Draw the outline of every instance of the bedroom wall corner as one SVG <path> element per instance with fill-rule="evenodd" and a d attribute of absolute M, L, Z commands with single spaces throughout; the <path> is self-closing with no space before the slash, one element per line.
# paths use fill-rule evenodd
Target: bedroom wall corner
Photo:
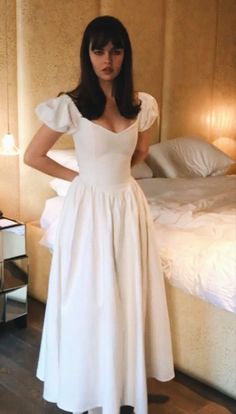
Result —
<path fill-rule="evenodd" d="M 8 72 L 9 109 L 10 130 L 13 133 L 17 143 L 18 139 L 17 104 L 16 60 L 16 23 L 15 0 L 8 1 L 8 7 L 6 8 L 6 0 L 0 0 L 0 86 L 0 138 L 2 138 L 7 131 L 7 70 Z M 0 208 L 4 213 L 5 216 L 15 219 L 19 219 L 19 160 L 17 156 L 0 156 Z M 6 37 L 8 41 L 8 65 L 7 65 L 6 42 Z M 7 28 L 6 25 L 6 18 L 7 20 Z"/>

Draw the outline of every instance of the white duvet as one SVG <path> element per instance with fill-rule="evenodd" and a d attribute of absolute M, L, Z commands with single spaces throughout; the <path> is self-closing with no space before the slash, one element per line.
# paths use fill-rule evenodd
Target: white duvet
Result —
<path fill-rule="evenodd" d="M 185 179 L 155 178 L 138 180 L 148 200 L 157 231 L 157 240 L 164 273 L 171 284 L 187 292 L 226 310 L 236 313 L 236 176 L 221 176 L 223 177 L 191 178 Z M 45 208 L 41 218 L 41 226 L 46 230 L 41 243 L 52 249 L 57 225 L 58 215 L 63 203 L 64 197 L 55 197 L 46 201 Z"/>
<path fill-rule="evenodd" d="M 165 275 L 171 284 L 182 289 L 186 292 L 199 297 L 217 306 L 236 313 L 236 176 L 225 176 L 223 177 L 212 177 L 192 179 L 171 179 L 161 178 L 142 180 L 140 184 L 148 199 L 157 232 L 157 239 L 162 263 Z"/>

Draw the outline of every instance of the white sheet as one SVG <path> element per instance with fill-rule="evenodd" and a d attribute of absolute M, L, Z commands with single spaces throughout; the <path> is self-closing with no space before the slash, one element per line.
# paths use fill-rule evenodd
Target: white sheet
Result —
<path fill-rule="evenodd" d="M 236 313 L 236 176 L 224 176 L 193 179 L 162 179 L 142 180 L 140 184 L 148 199 L 157 231 L 157 240 L 164 272 L 171 284 L 182 289 L 186 292 L 199 297 L 217 306 Z"/>
<path fill-rule="evenodd" d="M 157 231 L 157 239 L 162 263 L 165 275 L 172 285 L 180 288 L 186 292 L 199 297 L 217 306 L 236 313 L 236 176 L 224 176 L 189 179 L 181 178 L 177 179 L 161 178 L 138 180 L 148 200 Z M 58 216 L 63 204 L 63 197 L 55 197 L 46 201 L 45 208 L 41 218 L 41 225 L 46 231 L 41 243 L 52 249 L 57 225 Z"/>

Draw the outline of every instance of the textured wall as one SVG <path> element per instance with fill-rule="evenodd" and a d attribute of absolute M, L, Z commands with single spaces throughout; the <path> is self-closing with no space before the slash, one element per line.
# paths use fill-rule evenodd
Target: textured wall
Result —
<path fill-rule="evenodd" d="M 216 38 L 215 53 L 215 64 L 214 69 L 212 99 L 213 112 L 211 121 L 212 129 L 212 134 L 211 139 L 214 140 L 218 137 L 224 136 L 231 137 L 236 141 L 236 0 L 218 0 L 217 5 L 218 5 Z"/>
<path fill-rule="evenodd" d="M 54 0 L 9 0 L 8 12 L 11 16 L 8 36 L 10 40 L 10 112 L 12 129 L 16 137 L 19 132 L 19 143 L 22 153 L 40 124 L 34 113 L 34 107 L 41 101 L 58 94 L 59 91 L 71 88 L 77 83 L 79 75 L 79 49 L 83 30 L 89 21 L 98 15 L 111 14 L 121 19 L 127 27 L 132 41 L 134 54 L 134 74 L 136 89 L 146 91 L 154 95 L 159 103 L 161 115 L 160 129 L 155 125 L 153 129 L 153 141 L 168 139 L 182 135 L 202 135 L 208 140 L 228 149 L 231 154 L 235 151 L 236 133 L 235 121 L 236 71 L 235 46 L 236 28 L 236 0 L 208 0 L 206 8 L 206 0 L 93 0 L 57 0 L 56 5 Z M 0 158 L 0 206 L 8 215 L 15 217 L 20 215 L 23 220 L 32 220 L 38 218 L 42 210 L 45 198 L 53 194 L 48 185 L 49 177 L 24 165 L 21 156 L 18 164 L 18 158 Z M 5 0 L 0 0 L 0 105 L 0 134 L 5 133 L 6 123 L 5 68 L 4 45 L 5 29 L 4 20 Z M 70 147 L 72 142 L 70 137 L 64 137 L 55 146 L 60 147 Z M 16 31 L 17 35 L 17 83 L 16 78 Z M 15 25 L 15 2 L 17 10 L 17 29 Z M 19 123 L 17 127 L 17 106 Z M 18 93 L 17 101 L 16 84 Z"/>
<path fill-rule="evenodd" d="M 16 141 L 18 132 L 17 127 L 17 101 L 16 78 L 16 25 L 15 4 L 15 0 L 9 0 L 7 10 L 6 8 L 6 0 L 0 0 L 0 139 L 7 131 L 7 69 L 8 71 L 9 108 L 10 118 L 10 131 L 15 134 Z M 19 218 L 19 182 L 18 157 L 6 157 L 0 155 L 0 209 L 7 215 L 13 218 Z M 8 68 L 7 68 L 6 45 L 6 35 L 8 40 Z M 7 19 L 8 34 L 6 32 L 6 17 Z"/>
<path fill-rule="evenodd" d="M 163 95 L 163 115 L 161 129 L 161 133 L 162 139 L 169 139 L 180 135 L 201 134 L 209 138 L 209 129 L 204 124 L 200 122 L 209 109 L 211 104 L 211 93 L 213 70 L 216 17 L 215 0 L 208 0 L 208 4 L 205 8 L 205 0 L 181 0 L 179 1 L 171 0 L 166 1 L 166 21 L 165 44 L 164 72 Z"/>
<path fill-rule="evenodd" d="M 17 0 L 18 62 L 18 94 L 20 146 L 23 151 L 38 128 L 40 123 L 34 114 L 34 108 L 40 102 L 56 95 L 61 91 L 70 89 L 79 82 L 79 49 L 82 33 L 87 22 L 99 14 L 99 0 L 66 0 L 57 0 L 56 5 L 54 0 Z M 48 185 L 48 177 L 26 166 L 21 161 L 20 168 L 20 194 L 21 216 L 23 220 L 38 218 L 43 208 L 44 198 L 53 194 Z M 61 148 L 71 146 L 71 138 L 63 137 L 58 144 Z"/>
<path fill-rule="evenodd" d="M 166 0 L 166 18 L 164 67 L 163 100 L 161 132 L 161 139 L 169 139 L 182 135 L 201 135 L 211 142 L 223 135 L 236 140 L 236 127 L 235 123 L 236 115 L 236 48 L 235 44 L 236 32 L 236 0 L 208 0 L 207 5 L 205 0 Z"/>

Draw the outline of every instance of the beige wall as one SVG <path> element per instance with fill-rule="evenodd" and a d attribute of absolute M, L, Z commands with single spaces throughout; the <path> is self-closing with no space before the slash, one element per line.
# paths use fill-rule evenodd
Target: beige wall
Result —
<path fill-rule="evenodd" d="M 162 139 L 170 139 L 180 135 L 201 135 L 211 142 L 219 137 L 226 136 L 236 140 L 236 49 L 235 45 L 236 31 L 236 0 L 208 0 L 206 5 L 206 0 L 166 0 L 166 28 L 165 32 L 163 97 L 161 135 Z"/>
<path fill-rule="evenodd" d="M 205 0 L 57 0 L 55 5 L 55 0 L 9 0 L 8 12 L 11 16 L 11 23 L 8 34 L 11 45 L 11 62 L 9 70 L 11 80 L 10 91 L 10 112 L 12 129 L 19 141 L 22 152 L 39 126 L 39 122 L 34 115 L 34 108 L 37 103 L 72 87 L 76 84 L 79 76 L 79 48 L 83 30 L 90 20 L 100 14 L 112 14 L 121 19 L 129 30 L 134 52 L 134 76 L 137 90 L 147 91 L 155 96 L 159 103 L 161 115 L 160 130 L 155 126 L 153 130 L 153 142 L 159 139 L 169 139 L 182 135 L 201 135 L 211 142 L 222 135 L 236 140 L 235 124 L 236 80 L 235 40 L 236 30 L 236 0 L 208 0 L 207 5 Z M 49 177 L 31 169 L 23 164 L 20 156 L 19 167 L 17 158 L 0 158 L 0 206 L 9 216 L 18 217 L 28 221 L 38 218 L 42 210 L 45 198 L 53 195 L 48 185 Z M 5 0 L 0 0 L 0 52 L 4 51 L 4 22 Z M 6 96 L 0 93 L 0 131 L 3 135 L 6 115 Z M 6 66 L 4 53 L 0 53 L 0 87 L 4 91 Z M 70 147 L 72 143 L 70 137 L 63 137 L 56 147 Z M 16 78 L 16 48 L 17 50 L 17 81 Z M 18 107 L 18 127 L 16 112 Z"/>
<path fill-rule="evenodd" d="M 8 36 L 8 79 L 9 101 L 10 125 L 11 132 L 14 133 L 16 140 L 18 140 L 17 109 L 16 66 L 16 20 L 15 1 L 8 1 L 8 9 L 5 8 L 5 0 L 0 0 L 0 139 L 7 131 L 7 69 L 6 46 L 6 36 Z M 12 218 L 17 218 L 19 214 L 19 161 L 17 157 L 6 157 L 0 156 L 0 209 Z M 7 23 L 8 33 L 6 33 L 6 17 L 7 19 Z"/>
<path fill-rule="evenodd" d="M 99 0 L 93 0 L 58 0 L 55 8 L 55 0 L 17 0 L 18 62 L 18 97 L 19 119 L 19 133 L 20 145 L 23 152 L 40 124 L 34 113 L 34 108 L 40 102 L 56 95 L 61 91 L 71 89 L 79 80 L 79 47 L 83 31 L 87 23 L 93 18 L 99 14 Z M 20 215 L 23 220 L 30 220 L 38 218 L 43 208 L 44 198 L 52 195 L 52 191 L 47 184 L 49 177 L 26 166 L 21 161 L 20 166 Z M 68 147 L 72 145 L 71 137 L 63 137 L 56 147 Z M 44 197 L 40 195 L 41 188 L 44 193 Z"/>

